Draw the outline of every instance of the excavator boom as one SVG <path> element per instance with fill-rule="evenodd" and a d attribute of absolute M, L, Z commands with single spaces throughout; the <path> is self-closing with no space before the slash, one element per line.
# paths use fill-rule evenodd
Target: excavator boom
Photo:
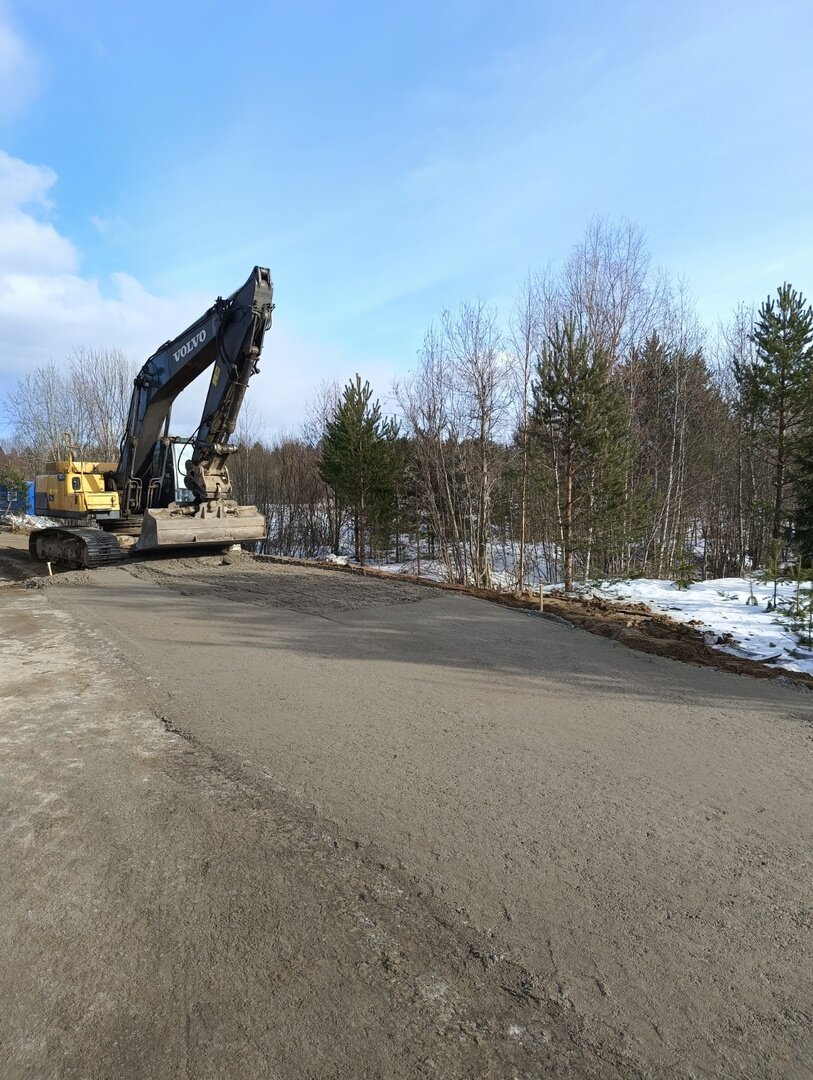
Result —
<path fill-rule="evenodd" d="M 81 519 L 81 511 L 112 535 L 86 528 L 52 528 L 33 532 L 29 548 L 34 557 L 90 567 L 112 562 L 117 549 L 123 554 L 170 547 L 219 547 L 265 539 L 267 522 L 254 506 L 240 506 L 233 498 L 227 462 L 236 448 L 231 441 L 249 380 L 255 373 L 273 308 L 273 287 L 269 269 L 255 267 L 245 284 L 224 300 L 221 296 L 195 323 L 154 352 L 136 376 L 118 463 L 113 466 L 70 461 L 50 475 L 37 478 L 37 487 L 51 503 L 73 501 L 61 516 Z M 180 440 L 168 436 L 171 407 L 181 392 L 210 367 L 212 371 L 201 421 L 191 440 Z M 179 443 L 186 449 L 184 480 L 178 481 Z M 105 512 L 96 512 L 91 490 L 100 489 Z M 70 481 L 73 494 L 62 497 L 61 489 Z"/>
<path fill-rule="evenodd" d="M 136 547 L 137 552 L 167 547 L 217 545 L 263 540 L 267 523 L 255 507 L 238 506 L 232 498 L 227 459 L 236 448 L 231 442 L 249 379 L 255 373 L 273 308 L 273 287 L 269 270 L 256 266 L 244 285 L 225 300 L 220 297 L 204 315 L 175 339 L 164 343 L 143 367 L 135 382 L 126 431 L 121 443 L 121 458 L 115 474 L 116 485 L 123 493 L 124 511 L 143 515 L 143 525 Z M 181 391 L 210 366 L 212 373 L 201 420 L 186 467 L 185 483 L 193 498 L 192 503 L 163 500 L 164 483 L 154 465 L 156 448 L 167 422 L 172 403 Z"/>

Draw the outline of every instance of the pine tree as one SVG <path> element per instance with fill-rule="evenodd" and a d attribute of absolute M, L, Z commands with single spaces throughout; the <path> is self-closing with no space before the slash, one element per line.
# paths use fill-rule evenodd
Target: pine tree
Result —
<path fill-rule="evenodd" d="M 793 468 L 793 481 L 795 493 L 794 536 L 797 549 L 804 565 L 813 568 L 813 429 L 801 437 L 795 450 L 792 464 Z"/>
<path fill-rule="evenodd" d="M 363 384 L 357 374 L 355 380 L 348 383 L 333 416 L 327 423 L 321 445 L 319 472 L 323 480 L 333 492 L 338 502 L 350 508 L 353 516 L 355 553 L 357 561 L 363 565 L 371 524 L 380 529 L 383 515 L 393 505 L 396 467 L 395 444 L 399 429 L 394 421 L 383 419 L 379 401 L 372 402 L 372 391 L 368 381 Z"/>
<path fill-rule="evenodd" d="M 737 372 L 745 407 L 753 418 L 756 434 L 772 457 L 774 483 L 772 538 L 780 539 L 787 516 L 789 488 L 796 491 L 811 479 L 798 471 L 800 451 L 813 426 L 813 310 L 799 293 L 786 283 L 777 290 L 777 298 L 768 297 L 761 307 L 752 337 L 756 350 L 756 358 Z M 798 473 L 792 476 L 795 465 Z"/>
<path fill-rule="evenodd" d="M 628 463 L 628 428 L 625 403 L 614 378 L 609 354 L 578 329 L 575 317 L 569 315 L 552 329 L 537 364 L 537 379 L 532 386 L 534 403 L 532 426 L 536 445 L 553 465 L 553 481 L 563 559 L 565 590 L 572 591 L 577 551 L 582 553 L 587 572 L 590 553 L 598 541 L 606 557 L 623 510 L 625 477 Z"/>
<path fill-rule="evenodd" d="M 650 503 L 642 551 L 647 562 L 651 559 L 657 576 L 671 573 L 687 556 L 686 541 L 701 518 L 708 524 L 709 518 L 705 514 L 715 472 L 715 446 L 708 438 L 709 417 L 723 415 L 724 405 L 710 378 L 710 373 L 701 351 L 667 343 L 654 331 L 639 348 L 634 348 L 621 370 L 630 403 L 635 451 L 635 470 L 631 489 L 639 495 L 639 505 Z"/>

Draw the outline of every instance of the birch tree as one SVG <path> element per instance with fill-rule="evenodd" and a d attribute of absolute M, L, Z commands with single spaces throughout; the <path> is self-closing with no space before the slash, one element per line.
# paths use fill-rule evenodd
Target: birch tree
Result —
<path fill-rule="evenodd" d="M 517 581 L 520 588 L 524 585 L 526 573 L 526 551 L 530 462 L 530 422 L 531 388 L 534 371 L 535 358 L 539 350 L 539 344 L 541 317 L 538 285 L 530 271 L 521 285 L 521 289 L 512 309 L 509 325 L 509 337 L 512 356 L 512 392 L 515 414 L 515 427 L 520 459 L 519 522 L 519 544 L 517 570 Z"/>
<path fill-rule="evenodd" d="M 85 349 L 76 349 L 64 364 L 51 363 L 41 366 L 19 379 L 6 398 L 5 413 L 14 433 L 15 442 L 33 475 L 49 460 L 53 460 L 64 454 L 69 442 L 84 457 L 108 461 L 118 461 L 119 445 L 126 422 L 136 364 L 118 349 Z"/>

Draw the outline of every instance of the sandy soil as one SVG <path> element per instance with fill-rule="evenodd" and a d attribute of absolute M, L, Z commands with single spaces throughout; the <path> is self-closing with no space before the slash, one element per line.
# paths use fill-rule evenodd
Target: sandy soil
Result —
<path fill-rule="evenodd" d="M 3 908 L 13 976 L 0 1015 L 20 1075 L 46 1075 L 66 1045 L 62 1075 L 183 1075 L 809 1077 L 813 1071 L 811 765 L 813 702 L 803 690 L 671 662 L 528 614 L 407 582 L 377 580 L 295 566 L 270 566 L 239 557 L 156 561 L 51 579 L 45 589 L 8 588 L 0 593 L 3 640 L 21 643 L 1 657 L 19 677 L 3 690 L 10 816 Z"/>
<path fill-rule="evenodd" d="M 577 1018 L 567 1007 L 537 1000 L 524 969 L 494 951 L 493 941 L 446 919 L 413 885 L 363 857 L 334 830 L 256 779 L 250 784 L 225 761 L 172 731 L 169 721 L 139 704 L 145 697 L 142 678 L 128 673 L 128 661 L 109 642 L 37 594 L 6 589 L 1 594 L 0 801 L 2 808 L 0 1051 L 3 1078 L 90 1080 L 160 1078 L 285 1078 L 529 1076 L 543 1066 L 565 1077 L 627 1075 L 614 1065 L 624 1057 L 582 1045 Z"/>
<path fill-rule="evenodd" d="M 610 638 L 632 649 L 697 665 L 758 678 L 778 680 L 813 689 L 813 676 L 762 662 L 733 655 L 718 647 L 730 644 L 730 640 L 723 636 L 715 640 L 690 623 L 680 623 L 639 603 L 620 604 L 616 602 L 555 592 L 545 596 L 544 611 L 540 612 L 539 595 L 490 590 L 433 582 L 432 588 L 472 596 L 516 610 L 562 619 L 591 633 Z M 373 567 L 320 563 L 320 567 L 331 571 L 392 581 L 392 575 Z M 314 567 L 313 561 L 272 556 L 254 556 L 259 562 Z M 398 580 L 427 585 L 427 580 L 399 574 Z"/>

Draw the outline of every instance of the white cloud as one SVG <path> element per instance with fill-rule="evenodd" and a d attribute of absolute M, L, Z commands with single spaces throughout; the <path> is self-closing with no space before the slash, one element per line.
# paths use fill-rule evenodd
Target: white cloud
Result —
<path fill-rule="evenodd" d="M 0 208 L 12 208 L 35 207 L 48 210 L 52 205 L 49 193 L 57 178 L 56 173 L 48 167 L 29 164 L 0 150 Z"/>
<path fill-rule="evenodd" d="M 162 341 L 180 331 L 211 303 L 213 297 L 189 294 L 168 298 L 153 295 L 131 276 L 120 272 L 103 281 L 79 273 L 80 256 L 71 240 L 60 234 L 47 217 L 52 205 L 50 195 L 57 178 L 52 169 L 24 162 L 0 151 L 0 390 L 39 364 L 65 359 L 77 346 L 118 346 L 139 359 L 147 357 Z"/>
<path fill-rule="evenodd" d="M 118 347 L 142 363 L 162 342 L 177 335 L 211 305 L 217 293 L 228 295 L 241 281 L 217 282 L 211 292 L 190 292 L 168 297 L 153 294 L 131 275 L 119 271 L 102 280 L 80 273 L 80 254 L 72 242 L 58 232 L 46 218 L 52 206 L 51 193 L 58 177 L 51 169 L 26 163 L 0 151 L 0 400 L 19 378 L 41 364 L 64 361 L 77 347 Z M 260 374 L 252 382 L 249 399 L 267 432 L 298 429 L 304 417 L 306 404 L 320 380 L 335 377 L 343 384 L 356 370 L 343 352 L 301 339 L 275 321 L 266 339 Z M 203 377 L 176 402 L 172 427 L 180 434 L 197 426 L 208 380 Z M 387 370 L 375 386 L 382 392 Z M 371 364 L 365 364 L 365 377 L 370 376 Z M 0 434 L 4 423 L 0 402 Z"/>
<path fill-rule="evenodd" d="M 99 215 L 93 215 L 89 218 L 91 224 L 101 237 L 107 237 L 121 229 L 124 223 L 122 218 L 118 216 L 107 217 Z"/>
<path fill-rule="evenodd" d="M 22 273 L 69 273 L 75 271 L 77 263 L 76 253 L 72 244 L 58 233 L 51 224 L 36 217 L 35 211 L 46 212 L 51 208 L 49 192 L 56 180 L 56 174 L 49 168 L 29 164 L 0 151 L 0 268 L 0 278 Z"/>
<path fill-rule="evenodd" d="M 29 216 L 21 214 L 4 214 L 0 213 L 0 267 L 13 267 L 19 271 L 61 273 L 74 271 L 77 263 L 75 250 L 69 241 L 59 235 L 52 225 L 36 221 Z"/>
<path fill-rule="evenodd" d="M 38 60 L 23 39 L 17 34 L 0 4 L 0 116 L 5 117 L 14 115 L 28 103 L 38 90 L 40 80 Z"/>

